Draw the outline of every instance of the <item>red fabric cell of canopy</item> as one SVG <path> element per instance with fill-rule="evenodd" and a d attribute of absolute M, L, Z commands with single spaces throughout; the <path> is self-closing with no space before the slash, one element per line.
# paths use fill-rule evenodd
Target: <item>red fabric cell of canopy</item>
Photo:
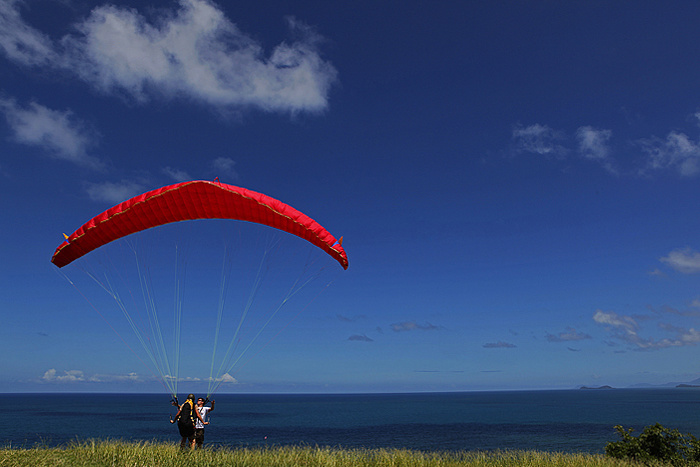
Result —
<path fill-rule="evenodd" d="M 153 227 L 178 221 L 213 218 L 240 220 L 263 224 L 299 236 L 322 249 L 339 262 L 345 270 L 348 266 L 347 256 L 343 248 L 331 234 L 314 220 L 292 207 L 266 195 L 242 188 L 217 182 L 201 181 L 190 181 L 163 187 L 132 198 L 113 207 L 93 218 L 73 233 L 55 251 L 51 261 L 58 267 L 62 267 L 95 249 L 118 238 Z"/>

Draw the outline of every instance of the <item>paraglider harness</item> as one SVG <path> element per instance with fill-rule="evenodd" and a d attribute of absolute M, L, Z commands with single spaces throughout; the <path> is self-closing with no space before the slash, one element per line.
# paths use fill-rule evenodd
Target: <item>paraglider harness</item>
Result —
<path fill-rule="evenodd" d="M 195 417 L 194 410 L 196 409 L 194 401 L 188 398 L 180 407 L 176 397 L 174 397 L 171 403 L 177 404 L 180 410 L 180 414 L 176 420 L 179 423 L 195 426 Z M 182 411 L 186 405 L 189 405 L 189 415 L 183 413 Z"/>

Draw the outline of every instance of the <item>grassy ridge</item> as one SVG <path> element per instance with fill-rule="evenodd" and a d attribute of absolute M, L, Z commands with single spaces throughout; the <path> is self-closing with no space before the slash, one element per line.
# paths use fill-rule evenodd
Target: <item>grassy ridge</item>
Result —
<path fill-rule="evenodd" d="M 209 449 L 193 452 L 181 452 L 178 445 L 150 442 L 87 441 L 60 448 L 0 449 L 0 466 L 29 466 L 33 467 L 54 466 L 143 466 L 164 467 L 223 466 L 267 467 L 295 466 L 320 467 L 330 466 L 337 467 L 450 467 L 454 466 L 497 467 L 523 466 L 562 467 L 615 467 L 636 465 L 630 462 L 605 457 L 601 455 L 550 453 L 531 451 L 511 451 L 489 452 L 427 453 L 405 450 L 365 449 L 343 449 L 319 447 L 289 447 L 226 449 Z"/>

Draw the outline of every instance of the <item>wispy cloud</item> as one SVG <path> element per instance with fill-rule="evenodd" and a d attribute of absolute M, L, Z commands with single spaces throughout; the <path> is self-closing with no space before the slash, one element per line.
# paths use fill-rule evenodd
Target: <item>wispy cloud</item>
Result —
<path fill-rule="evenodd" d="M 391 324 L 391 327 L 394 332 L 404 332 L 417 330 L 430 331 L 442 329 L 440 327 L 429 323 L 423 324 L 419 324 L 414 321 L 405 321 L 407 322 L 402 322 Z"/>
<path fill-rule="evenodd" d="M 347 316 L 339 314 L 335 315 L 340 321 L 349 323 L 353 323 L 367 318 L 367 316 L 362 314 L 360 315 L 351 316 Z"/>
<path fill-rule="evenodd" d="M 660 261 L 666 264 L 678 272 L 685 274 L 692 274 L 700 272 L 700 253 L 689 248 L 683 248 L 681 249 L 677 249 L 672 251 L 665 257 L 660 258 Z"/>
<path fill-rule="evenodd" d="M 234 160 L 229 158 L 224 157 L 220 157 L 215 159 L 211 162 L 211 166 L 216 176 L 224 180 L 238 180 L 238 174 L 235 169 L 236 164 Z"/>
<path fill-rule="evenodd" d="M 105 202 L 112 204 L 119 203 L 146 191 L 144 183 L 128 180 L 123 180 L 119 182 L 113 182 L 91 183 L 87 184 L 86 190 L 89 196 L 94 201 Z"/>
<path fill-rule="evenodd" d="M 670 347 L 677 347 L 691 345 L 695 345 L 700 342 L 700 333 L 693 328 L 684 328 L 664 323 L 660 323 L 658 327 L 663 331 L 673 333 L 674 337 L 658 339 L 641 337 L 638 332 L 639 328 L 636 320 L 629 316 L 619 315 L 613 312 L 605 312 L 601 310 L 597 310 L 593 317 L 594 321 L 599 324 L 604 325 L 611 333 L 612 338 L 633 346 L 637 350 L 658 350 Z"/>
<path fill-rule="evenodd" d="M 566 139 L 564 134 L 546 125 L 536 124 L 525 126 L 518 124 L 513 129 L 512 136 L 517 152 L 522 152 L 531 153 L 558 158 L 562 158 L 570 151 L 562 144 Z"/>
<path fill-rule="evenodd" d="M 349 342 L 350 341 L 354 341 L 369 342 L 373 342 L 374 340 L 369 337 L 365 335 L 361 335 L 355 334 L 348 337 Z"/>
<path fill-rule="evenodd" d="M 576 134 L 576 138 L 578 142 L 578 154 L 587 159 L 600 163 L 608 172 L 617 173 L 612 160 L 610 156 L 611 152 L 609 145 L 609 141 L 612 136 L 612 130 L 606 130 L 596 129 L 590 126 L 584 126 L 577 129 Z"/>
<path fill-rule="evenodd" d="M 259 43 L 238 29 L 213 2 L 206 0 L 180 0 L 178 8 L 151 22 L 135 9 L 110 5 L 96 6 L 85 20 L 74 26 L 75 34 L 63 37 L 58 48 L 44 34 L 22 21 L 18 0 L 0 3 L 0 49 L 9 59 L 27 66 L 48 66 L 73 74 L 103 92 L 129 96 L 141 102 L 154 98 L 187 99 L 229 110 L 255 108 L 271 112 L 319 112 L 327 107 L 329 89 L 336 80 L 337 71 L 330 63 L 322 58 L 318 49 L 321 38 L 311 29 L 293 18 L 287 21 L 293 41 L 281 43 L 267 53 Z"/>
<path fill-rule="evenodd" d="M 162 169 L 162 173 L 171 179 L 176 182 L 181 182 L 190 180 L 193 178 L 185 171 L 180 169 L 176 169 L 168 166 Z"/>
<path fill-rule="evenodd" d="M 546 340 L 549 342 L 562 342 L 577 341 L 589 339 L 593 339 L 590 335 L 582 332 L 578 332 L 572 327 L 567 327 L 565 332 L 554 335 L 546 332 Z"/>
<path fill-rule="evenodd" d="M 184 382 L 198 382 L 202 381 L 202 379 L 198 377 L 176 377 L 172 375 L 165 375 L 164 374 L 163 379 L 171 381 Z"/>
<path fill-rule="evenodd" d="M 19 143 L 38 147 L 46 151 L 55 158 L 65 160 L 80 165 L 98 169 L 102 167 L 102 163 L 95 158 L 88 155 L 88 149 L 94 145 L 96 140 L 95 132 L 91 130 L 85 123 L 76 118 L 70 110 L 62 111 L 53 110 L 33 102 L 27 107 L 21 107 L 12 99 L 2 99 L 0 103 L 0 109 L 4 114 L 8 124 L 14 133 L 14 139 Z"/>
<path fill-rule="evenodd" d="M 499 341 L 495 343 L 487 343 L 483 344 L 482 348 L 514 348 L 518 347 L 514 344 L 502 341 Z"/>
<path fill-rule="evenodd" d="M 684 133 L 672 131 L 667 136 L 665 141 L 655 137 L 638 141 L 647 157 L 647 165 L 642 169 L 641 173 L 647 173 L 653 170 L 666 170 L 671 169 L 677 171 L 681 176 L 690 177 L 700 174 L 700 145 L 696 142 L 692 140 Z"/>
<path fill-rule="evenodd" d="M 512 139 L 516 153 L 529 153 L 557 159 L 562 159 L 575 157 L 596 163 L 612 174 L 618 175 L 621 171 L 613 155 L 611 144 L 613 135 L 611 130 L 598 128 L 588 125 L 581 126 L 573 134 L 574 145 L 571 138 L 566 132 L 555 129 L 545 124 L 538 123 L 527 126 L 515 125 L 512 132 Z M 675 171 L 682 177 L 694 177 L 700 175 L 700 142 L 694 140 L 683 132 L 671 130 L 664 140 L 653 136 L 628 143 L 640 148 L 644 156 L 636 169 L 627 171 L 630 176 L 646 176 L 652 172 L 665 171 Z M 699 113 L 695 116 L 700 121 Z"/>
<path fill-rule="evenodd" d="M 87 375 L 81 370 L 66 370 L 59 373 L 56 369 L 48 369 L 41 378 L 41 381 L 52 383 L 74 383 L 78 382 L 101 383 L 126 382 L 138 382 L 143 380 L 135 373 L 131 373 L 124 375 L 115 375 L 97 374 Z"/>
<path fill-rule="evenodd" d="M 8 58 L 23 65 L 29 65 L 34 66 L 47 64 L 57 61 L 58 58 L 51 42 L 47 36 L 25 24 L 21 17 L 19 8 L 22 3 L 18 0 L 6 0 L 0 3 L 0 48 Z"/>
<path fill-rule="evenodd" d="M 636 332 L 638 326 L 635 320 L 628 316 L 621 316 L 614 312 L 605 312 L 601 310 L 597 310 L 593 317 L 594 321 L 599 324 L 607 325 L 616 329 L 622 329 L 631 332 Z"/>
<path fill-rule="evenodd" d="M 606 171 L 616 174 L 615 162 L 611 155 L 610 142 L 612 131 L 604 129 L 597 129 L 591 126 L 583 126 L 578 128 L 573 136 L 576 143 L 575 147 L 571 139 L 565 132 L 551 128 L 550 126 L 537 123 L 527 126 L 519 124 L 514 126 L 512 133 L 512 138 L 516 153 L 530 153 L 556 159 L 562 159 L 575 157 L 594 162 L 602 166 Z"/>

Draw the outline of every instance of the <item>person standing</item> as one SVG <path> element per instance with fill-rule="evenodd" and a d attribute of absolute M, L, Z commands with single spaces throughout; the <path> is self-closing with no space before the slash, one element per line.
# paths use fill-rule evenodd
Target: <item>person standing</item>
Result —
<path fill-rule="evenodd" d="M 189 441 L 190 449 L 195 449 L 195 420 L 204 422 L 195 407 L 194 396 L 193 394 L 189 394 L 186 401 L 180 406 L 175 418 L 170 420 L 171 424 L 177 421 L 180 434 L 182 439 L 180 445 L 182 449 L 185 449 L 188 441 Z"/>
<path fill-rule="evenodd" d="M 203 446 L 204 435 L 204 431 L 205 425 L 209 424 L 208 418 L 208 414 L 214 411 L 215 402 L 213 399 L 211 402 L 211 407 L 204 406 L 205 400 L 202 398 L 198 398 L 197 403 L 196 409 L 199 415 L 200 415 L 199 419 L 195 420 L 195 440 L 197 449 L 201 449 Z"/>

